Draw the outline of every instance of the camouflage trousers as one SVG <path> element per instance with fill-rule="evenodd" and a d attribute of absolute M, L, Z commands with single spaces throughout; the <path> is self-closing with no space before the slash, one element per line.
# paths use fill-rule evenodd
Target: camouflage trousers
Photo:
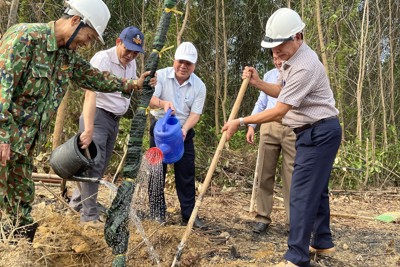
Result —
<path fill-rule="evenodd" d="M 35 193 L 35 186 L 32 177 L 32 158 L 20 155 L 21 154 L 12 153 L 10 159 L 5 167 L 0 167 L 0 210 L 1 218 L 3 219 L 8 217 L 13 225 L 18 226 L 25 225 L 33 223 L 33 219 L 31 215 L 32 205 Z"/>

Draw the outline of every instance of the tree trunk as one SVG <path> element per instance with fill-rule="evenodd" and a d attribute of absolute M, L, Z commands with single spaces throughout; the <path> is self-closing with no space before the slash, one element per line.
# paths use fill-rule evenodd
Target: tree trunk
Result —
<path fill-rule="evenodd" d="M 215 106 L 214 111 L 215 125 L 215 133 L 216 137 L 218 135 L 220 131 L 219 118 L 219 104 L 221 92 L 220 91 L 220 77 L 218 69 L 219 70 L 220 69 L 219 64 L 219 0 L 215 0 L 215 37 L 214 41 L 215 49 Z"/>
<path fill-rule="evenodd" d="M 17 13 L 19 4 L 19 0 L 12 0 L 11 7 L 10 6 L 10 11 L 8 19 L 7 28 L 8 28 L 17 23 Z"/>
<path fill-rule="evenodd" d="M 377 56 L 378 70 L 379 76 L 377 77 L 379 85 L 380 97 L 381 101 L 382 111 L 381 113 L 383 117 L 382 119 L 383 133 L 383 149 L 386 150 L 388 144 L 387 135 L 387 118 L 386 109 L 385 96 L 385 92 L 383 84 L 383 77 L 382 62 L 381 58 L 382 52 L 381 43 L 379 42 L 377 46 Z M 382 34 L 380 18 L 381 11 L 379 6 L 380 0 L 376 0 L 377 13 L 379 17 L 376 21 L 377 21 L 378 33 L 378 40 L 382 40 Z"/>
<path fill-rule="evenodd" d="M 223 97 L 222 106 L 223 117 L 224 121 L 227 121 L 226 106 L 228 94 L 228 69 L 229 71 L 228 62 L 228 56 L 227 39 L 226 26 L 225 9 L 225 5 L 224 0 L 221 1 L 222 7 L 221 6 L 222 14 L 222 24 L 223 30 L 224 58 L 224 70 L 225 68 L 224 75 L 224 93 Z"/>
<path fill-rule="evenodd" d="M 363 110 L 362 102 L 362 98 L 363 84 L 365 72 L 366 62 L 366 44 L 368 33 L 369 15 L 369 11 L 368 0 L 366 0 L 364 5 L 364 9 L 361 30 L 361 35 L 359 45 L 359 73 L 357 85 L 357 128 L 356 133 L 357 131 L 357 139 L 362 143 L 362 108 Z"/>
<path fill-rule="evenodd" d="M 324 42 L 322 29 L 320 9 L 320 0 L 316 0 L 315 3 L 315 10 L 317 22 L 317 26 L 319 39 L 322 61 L 325 67 L 326 72 L 328 77 L 329 77 L 329 73 L 327 57 L 326 55 Z"/>
<path fill-rule="evenodd" d="M 304 0 L 301 0 L 301 18 L 304 18 L 304 4 L 305 6 Z M 305 39 L 305 29 L 303 29 L 303 39 L 305 42 L 306 37 Z M 289 7 L 290 5 L 290 0 L 289 2 Z"/>
<path fill-rule="evenodd" d="M 395 59 L 394 46 L 394 42 L 397 38 L 397 36 L 394 36 L 393 26 L 392 7 L 392 1 L 388 0 L 389 18 L 388 22 L 389 24 L 389 44 L 390 56 L 389 75 L 390 85 L 389 89 L 390 93 L 390 120 L 394 130 L 394 135 L 392 139 L 393 140 L 396 145 L 397 143 L 397 131 L 395 115 L 395 90 L 394 63 Z"/>
<path fill-rule="evenodd" d="M 143 73 L 145 70 L 145 58 L 146 57 L 142 56 L 140 58 L 140 65 L 139 63 L 140 69 L 140 73 Z M 145 14 L 145 0 L 142 1 L 141 12 L 143 14 Z M 141 25 L 145 25 L 145 16 L 141 16 Z M 134 7 L 135 5 L 135 1 L 133 0 L 132 1 L 132 6 Z M 142 27 L 142 32 L 147 31 L 147 29 L 143 29 L 143 26 Z M 146 45 L 147 43 L 145 41 L 144 46 L 145 46 L 144 49 L 146 49 Z M 136 15 L 137 14 L 132 14 L 132 16 Z M 132 8 L 133 11 L 135 9 L 133 8 Z"/>
<path fill-rule="evenodd" d="M 185 30 L 189 15 L 190 11 L 190 4 L 191 0 L 187 0 L 186 3 L 185 15 L 181 28 L 178 33 L 177 36 L 177 44 L 178 46 L 181 42 L 182 37 L 184 30 Z"/>

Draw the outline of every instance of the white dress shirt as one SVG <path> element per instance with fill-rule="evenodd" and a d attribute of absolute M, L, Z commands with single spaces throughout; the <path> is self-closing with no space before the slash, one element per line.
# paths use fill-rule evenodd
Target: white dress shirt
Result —
<path fill-rule="evenodd" d="M 118 58 L 115 46 L 109 49 L 97 52 L 92 58 L 90 62 L 91 65 L 103 71 L 107 71 L 117 76 L 122 78 L 133 79 L 137 79 L 136 72 L 136 63 L 135 59 L 128 63 L 126 67 L 121 64 Z M 106 93 L 96 92 L 97 95 L 96 100 L 96 107 L 101 108 L 108 111 L 120 116 L 124 115 L 127 111 L 129 107 L 130 103 L 130 99 L 122 96 L 120 92 Z"/>
<path fill-rule="evenodd" d="M 172 102 L 176 110 L 175 113 L 180 122 L 181 126 L 185 123 L 191 112 L 198 114 L 202 114 L 206 95 L 206 86 L 196 74 L 192 73 L 187 81 L 185 81 L 181 86 L 176 79 L 173 67 L 166 67 L 168 68 L 161 69 L 157 71 L 157 84 L 153 95 L 163 100 Z M 165 113 L 163 109 L 150 111 L 157 120 L 163 117 Z"/>
<path fill-rule="evenodd" d="M 251 114 L 252 115 L 256 114 L 265 110 L 268 109 L 275 107 L 277 100 L 276 98 L 272 97 L 261 91 L 260 92 L 260 93 L 257 101 Z M 263 80 L 266 82 L 271 83 L 276 83 L 278 82 L 279 74 L 279 70 L 276 68 L 273 69 L 264 74 Z M 256 124 L 248 124 L 254 128 L 256 127 Z"/>

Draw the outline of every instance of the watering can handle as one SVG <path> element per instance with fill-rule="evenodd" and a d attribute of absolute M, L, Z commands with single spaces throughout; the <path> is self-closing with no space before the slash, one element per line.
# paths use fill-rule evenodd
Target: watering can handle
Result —
<path fill-rule="evenodd" d="M 85 148 L 84 152 L 86 157 L 86 158 L 90 160 L 91 158 L 91 156 L 88 148 Z"/>
<path fill-rule="evenodd" d="M 162 125 L 162 129 L 165 133 L 166 129 L 166 124 L 171 115 L 172 111 L 172 110 L 173 109 L 169 108 L 165 115 L 163 119 Z"/>

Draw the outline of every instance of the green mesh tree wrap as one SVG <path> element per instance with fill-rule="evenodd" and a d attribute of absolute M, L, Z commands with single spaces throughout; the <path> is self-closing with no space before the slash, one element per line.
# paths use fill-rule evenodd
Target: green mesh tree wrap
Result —
<path fill-rule="evenodd" d="M 123 172 L 123 176 L 125 180 L 119 187 L 117 193 L 107 214 L 107 218 L 104 231 L 106 243 L 112 248 L 112 252 L 115 256 L 113 263 L 113 267 L 124 267 L 126 263 L 126 252 L 128 247 L 129 233 L 128 224 L 132 198 L 135 186 L 134 181 L 140 168 L 142 153 L 142 141 L 146 124 L 146 109 L 155 90 L 149 84 L 150 76 L 145 81 L 137 109 L 131 124 L 130 135 L 126 160 Z M 152 46 L 153 50 L 146 62 L 146 70 L 151 70 L 153 77 L 158 65 L 159 53 L 164 46 L 172 14 L 168 9 L 174 8 L 176 4 L 176 0 L 165 0 L 163 12 L 157 28 L 157 32 Z"/>

